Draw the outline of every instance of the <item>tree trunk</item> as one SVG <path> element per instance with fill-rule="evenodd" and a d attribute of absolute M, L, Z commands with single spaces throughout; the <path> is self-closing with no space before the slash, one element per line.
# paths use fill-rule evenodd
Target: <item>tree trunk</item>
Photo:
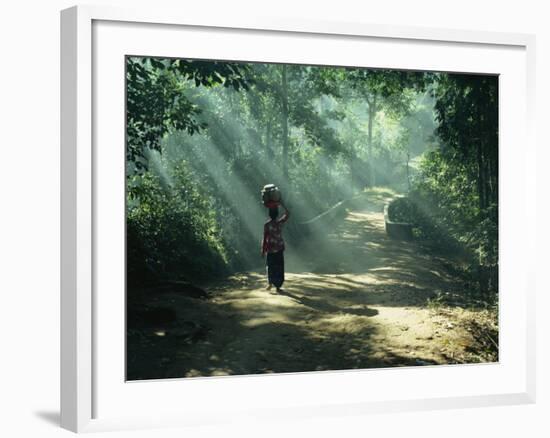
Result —
<path fill-rule="evenodd" d="M 265 154 L 268 161 L 273 162 L 274 158 L 274 155 L 272 145 L 272 123 L 271 119 L 270 119 L 267 124 L 265 138 Z"/>
<path fill-rule="evenodd" d="M 283 173 L 285 180 L 285 184 L 290 184 L 289 178 L 288 159 L 289 147 L 288 124 L 289 111 L 288 98 L 287 66 L 283 64 L 282 67 L 281 83 L 282 91 L 282 117 L 283 139 L 283 144 L 282 165 Z"/>
<path fill-rule="evenodd" d="M 376 114 L 376 95 L 372 99 L 367 101 L 368 103 L 368 153 L 369 185 L 372 188 L 376 183 L 374 172 L 374 168 L 373 143 L 373 134 L 372 136 L 374 118 Z"/>
<path fill-rule="evenodd" d="M 406 171 L 407 179 L 408 191 L 409 193 L 411 189 L 410 174 L 409 166 L 410 158 L 410 153 L 411 152 L 407 151 Z"/>
<path fill-rule="evenodd" d="M 477 140 L 477 187 L 479 202 L 479 206 L 480 210 L 484 210 L 485 206 L 486 206 L 484 192 L 485 194 L 484 181 L 484 167 L 481 141 Z"/>
<path fill-rule="evenodd" d="M 350 177 L 351 193 L 354 194 L 356 189 L 358 185 L 357 180 L 357 175 L 356 173 L 357 171 L 355 162 L 356 158 L 354 155 L 354 153 L 350 151 L 349 160 Z"/>

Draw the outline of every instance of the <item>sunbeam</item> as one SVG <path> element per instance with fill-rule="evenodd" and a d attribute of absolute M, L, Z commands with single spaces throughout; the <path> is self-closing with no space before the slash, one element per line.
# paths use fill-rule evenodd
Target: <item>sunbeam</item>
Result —
<path fill-rule="evenodd" d="M 141 379 L 484 362 L 498 361 L 498 238 L 498 80 L 495 76 L 298 65 L 131 57 L 127 59 L 127 247 L 128 379 Z M 270 199 L 278 208 L 265 207 L 260 192 L 267 183 L 276 185 Z"/>

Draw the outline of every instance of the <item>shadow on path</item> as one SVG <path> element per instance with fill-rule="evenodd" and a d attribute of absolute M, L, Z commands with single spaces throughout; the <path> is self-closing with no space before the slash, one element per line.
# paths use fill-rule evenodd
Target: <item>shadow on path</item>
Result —
<path fill-rule="evenodd" d="M 178 316 L 174 322 L 129 336 L 128 373 L 129 380 L 153 378 L 292 372 L 456 363 L 469 345 L 471 335 L 457 326 L 456 315 L 435 314 L 428 307 L 429 300 L 439 293 L 459 290 L 461 286 L 457 278 L 449 273 L 438 259 L 421 252 L 416 243 L 388 240 L 384 229 L 383 206 L 392 194 L 380 191 L 354 200 L 352 207 L 340 224 L 318 230 L 316 235 L 300 245 L 289 243 L 285 256 L 287 272 L 283 291 L 275 294 L 265 290 L 265 274 L 261 270 L 237 274 L 210 287 L 210 300 L 193 300 L 175 293 L 163 295 L 157 303 L 170 306 Z M 186 328 L 192 321 L 199 336 L 190 337 Z"/>
<path fill-rule="evenodd" d="M 317 299 L 308 298 L 304 296 L 295 295 L 285 290 L 281 290 L 276 294 L 291 298 L 300 304 L 314 310 L 327 313 L 347 313 L 360 316 L 374 316 L 378 314 L 378 311 L 374 309 L 370 309 L 366 307 L 359 309 L 351 307 L 340 307 L 333 305 L 328 302 Z"/>

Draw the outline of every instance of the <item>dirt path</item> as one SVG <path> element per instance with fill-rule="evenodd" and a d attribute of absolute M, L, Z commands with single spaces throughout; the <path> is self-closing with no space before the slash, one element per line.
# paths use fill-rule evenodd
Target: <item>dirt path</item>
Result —
<path fill-rule="evenodd" d="M 420 251 L 416 243 L 390 240 L 385 234 L 382 208 L 385 197 L 361 202 L 350 210 L 342 223 L 328 234 L 324 244 L 315 243 L 310 249 L 287 248 L 285 262 L 287 271 L 284 292 L 278 293 L 265 290 L 265 275 L 260 271 L 235 275 L 222 285 L 210 290 L 212 298 L 203 302 L 168 293 L 159 299 L 165 304 L 169 303 L 184 320 L 193 321 L 199 329 L 194 339 L 177 336 L 177 330 L 160 331 L 150 358 L 156 365 L 155 371 L 165 377 L 199 376 L 342 369 L 472 362 L 485 361 L 480 352 L 473 323 L 481 317 L 483 311 L 468 310 L 459 306 L 436 306 L 436 297 L 460 292 L 461 282 L 448 273 L 441 261 Z"/>

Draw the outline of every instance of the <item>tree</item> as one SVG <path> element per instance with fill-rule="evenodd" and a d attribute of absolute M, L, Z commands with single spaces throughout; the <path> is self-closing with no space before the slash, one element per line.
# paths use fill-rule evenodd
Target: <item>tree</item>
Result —
<path fill-rule="evenodd" d="M 437 74 L 432 89 L 436 102 L 435 108 L 438 125 L 436 132 L 442 146 L 426 156 L 423 165 L 421 177 L 416 186 L 421 202 L 434 206 L 431 214 L 434 220 L 445 225 L 445 231 L 477 256 L 471 268 L 479 283 L 480 290 L 485 293 L 496 290 L 498 271 L 498 80 L 497 76 L 453 74 Z"/>
<path fill-rule="evenodd" d="M 437 133 L 447 147 L 454 149 L 462 159 L 471 164 L 472 176 L 477 182 L 478 201 L 480 210 L 485 210 L 492 204 L 497 203 L 498 194 L 497 190 L 498 174 L 498 78 L 494 76 L 464 75 L 440 75 L 434 88 L 434 95 L 436 99 L 436 109 L 439 126 Z"/>
<path fill-rule="evenodd" d="M 201 109 L 191 103 L 184 93 L 186 89 L 193 86 L 211 87 L 221 85 L 237 89 L 248 89 L 249 83 L 244 79 L 249 67 L 245 64 L 225 63 L 176 59 L 137 57 L 128 57 L 126 64 L 127 94 L 127 107 L 126 111 L 127 125 L 126 145 L 127 162 L 133 164 L 137 170 L 147 168 L 147 160 L 144 154 L 146 149 L 160 150 L 160 141 L 165 134 L 172 130 L 183 130 L 192 135 L 205 128 L 204 124 L 197 121 L 197 115 L 201 114 Z"/>
<path fill-rule="evenodd" d="M 367 139 L 368 161 L 369 171 L 368 171 L 370 186 L 374 186 L 376 182 L 374 167 L 373 136 L 373 129 L 377 114 L 383 109 L 394 114 L 405 115 L 409 110 L 413 101 L 413 94 L 406 91 L 412 89 L 418 91 L 424 88 L 428 80 L 427 74 L 422 72 L 409 72 L 405 71 L 364 69 L 355 68 L 348 70 L 347 74 L 351 87 L 355 92 L 357 97 L 365 100 L 367 104 L 368 118 Z"/>

